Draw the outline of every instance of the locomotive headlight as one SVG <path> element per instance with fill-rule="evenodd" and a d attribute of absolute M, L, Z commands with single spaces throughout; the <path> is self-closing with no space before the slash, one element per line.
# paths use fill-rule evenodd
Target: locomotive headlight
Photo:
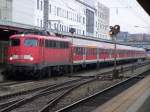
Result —
<path fill-rule="evenodd" d="M 30 57 L 30 60 L 33 61 L 35 59 L 32 57 Z"/>
<path fill-rule="evenodd" d="M 9 56 L 9 60 L 12 61 L 13 60 L 18 59 L 18 55 L 12 55 L 10 58 Z"/>
<path fill-rule="evenodd" d="M 11 57 L 8 59 L 11 61 L 14 59 Z"/>

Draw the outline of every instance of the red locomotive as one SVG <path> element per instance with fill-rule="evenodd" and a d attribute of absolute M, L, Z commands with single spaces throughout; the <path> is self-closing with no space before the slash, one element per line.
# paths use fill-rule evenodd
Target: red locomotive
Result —
<path fill-rule="evenodd" d="M 49 76 L 50 76 L 52 71 L 61 71 L 66 72 L 71 69 L 72 64 L 74 68 L 77 67 L 84 67 L 91 64 L 95 64 L 103 62 L 108 62 L 113 61 L 115 56 L 114 51 L 114 44 L 110 43 L 94 41 L 90 40 L 80 39 L 74 38 L 73 40 L 69 38 L 62 38 L 54 36 L 43 36 L 31 34 L 17 34 L 19 35 L 14 35 L 10 37 L 10 45 L 8 51 L 8 65 L 7 72 L 8 76 L 18 77 L 19 76 L 24 76 L 38 78 Z M 117 60 L 124 60 L 144 58 L 146 57 L 146 53 L 144 49 L 128 46 L 121 45 L 117 45 L 117 54 L 116 56 Z"/>

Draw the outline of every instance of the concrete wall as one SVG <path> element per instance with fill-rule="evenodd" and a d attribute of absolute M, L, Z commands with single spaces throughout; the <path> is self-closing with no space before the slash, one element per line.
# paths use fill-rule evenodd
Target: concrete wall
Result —
<path fill-rule="evenodd" d="M 9 20 L 13 19 L 12 18 L 12 0 L 0 0 L 0 19 Z"/>
<path fill-rule="evenodd" d="M 57 27 L 58 31 L 70 32 L 69 31 L 69 27 L 74 27 L 76 29 L 76 33 L 82 35 L 83 35 L 83 30 L 84 32 L 84 36 L 85 34 L 85 30 L 86 26 L 85 21 L 86 23 L 85 11 L 84 13 L 85 9 L 85 6 L 79 3 L 74 0 L 63 0 L 65 1 L 59 0 L 49 0 L 49 4 L 51 8 L 51 10 L 49 12 L 49 19 L 51 23 L 51 29 L 56 29 Z M 85 20 L 84 24 L 83 22 L 83 17 Z"/>
<path fill-rule="evenodd" d="M 35 5 L 35 0 L 13 0 L 12 16 L 12 21 L 15 22 L 23 23 L 24 24 L 35 25 L 35 19 L 34 15 L 35 17 L 34 13 L 35 7 L 36 3 Z"/>

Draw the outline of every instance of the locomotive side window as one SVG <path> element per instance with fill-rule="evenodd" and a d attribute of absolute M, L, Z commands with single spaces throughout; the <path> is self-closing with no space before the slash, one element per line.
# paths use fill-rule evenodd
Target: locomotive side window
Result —
<path fill-rule="evenodd" d="M 50 48 L 68 48 L 69 47 L 69 43 L 67 42 L 56 41 L 50 40 L 46 40 L 45 43 L 45 47 Z"/>
<path fill-rule="evenodd" d="M 75 50 L 76 54 L 81 55 L 83 55 L 83 48 L 81 47 L 76 47 Z"/>
<path fill-rule="evenodd" d="M 11 39 L 10 41 L 10 45 L 13 46 L 19 46 L 20 44 L 20 39 Z"/>
<path fill-rule="evenodd" d="M 68 48 L 69 46 L 68 42 L 60 42 L 60 48 Z"/>
<path fill-rule="evenodd" d="M 45 43 L 45 47 L 50 48 L 57 48 L 57 44 L 56 41 L 48 40 L 46 40 Z"/>
<path fill-rule="evenodd" d="M 24 43 L 26 47 L 27 46 L 31 46 L 34 47 L 38 45 L 38 40 L 36 39 L 26 39 Z"/>

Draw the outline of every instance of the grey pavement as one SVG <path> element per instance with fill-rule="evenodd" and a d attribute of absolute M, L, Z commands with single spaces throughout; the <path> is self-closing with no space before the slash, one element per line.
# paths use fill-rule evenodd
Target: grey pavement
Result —
<path fill-rule="evenodd" d="M 150 95 L 148 99 L 147 97 L 147 99 L 140 108 L 137 112 L 150 112 Z"/>

